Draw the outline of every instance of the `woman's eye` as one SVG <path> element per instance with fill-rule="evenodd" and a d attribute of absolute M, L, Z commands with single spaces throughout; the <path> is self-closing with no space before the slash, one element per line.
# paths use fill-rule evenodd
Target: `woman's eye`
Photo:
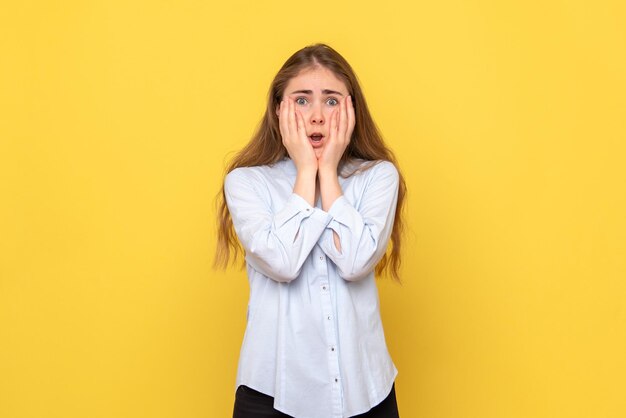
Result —
<path fill-rule="evenodd" d="M 296 99 L 296 103 L 302 105 L 306 104 L 306 99 L 302 97 Z"/>
<path fill-rule="evenodd" d="M 332 106 L 335 106 L 340 103 L 335 99 L 333 98 L 329 98 L 327 102 L 329 104 Z"/>

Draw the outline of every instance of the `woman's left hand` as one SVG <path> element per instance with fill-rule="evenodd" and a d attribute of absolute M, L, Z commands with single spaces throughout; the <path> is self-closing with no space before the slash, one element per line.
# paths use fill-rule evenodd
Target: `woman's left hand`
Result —
<path fill-rule="evenodd" d="M 355 125 L 355 114 L 351 96 L 347 96 L 340 104 L 338 109 L 333 112 L 330 119 L 330 124 L 329 137 L 318 160 L 318 164 L 319 170 L 332 170 L 336 174 L 338 164 L 350 141 Z"/>

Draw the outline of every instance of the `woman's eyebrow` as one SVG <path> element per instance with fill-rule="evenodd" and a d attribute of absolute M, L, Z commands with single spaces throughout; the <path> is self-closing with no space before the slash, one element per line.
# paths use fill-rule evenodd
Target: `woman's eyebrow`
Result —
<path fill-rule="evenodd" d="M 322 89 L 322 94 L 328 95 L 329 94 L 334 94 L 338 95 L 343 96 L 343 94 L 334 90 L 324 89 L 323 91 Z M 306 94 L 310 95 L 314 92 L 312 90 L 299 90 L 289 93 L 292 94 L 297 94 L 295 93 Z"/>

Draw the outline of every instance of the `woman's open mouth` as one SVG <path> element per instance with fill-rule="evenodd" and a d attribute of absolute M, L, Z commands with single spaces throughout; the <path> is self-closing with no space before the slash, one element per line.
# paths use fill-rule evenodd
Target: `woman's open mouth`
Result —
<path fill-rule="evenodd" d="M 322 145 L 322 141 L 324 137 L 321 133 L 314 133 L 309 136 L 311 143 L 313 146 L 314 147 L 318 147 Z"/>

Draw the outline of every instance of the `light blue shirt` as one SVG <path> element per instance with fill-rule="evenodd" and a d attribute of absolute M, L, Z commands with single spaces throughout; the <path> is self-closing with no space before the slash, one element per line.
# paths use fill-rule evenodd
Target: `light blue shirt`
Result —
<path fill-rule="evenodd" d="M 270 166 L 247 167 L 234 169 L 225 177 L 225 195 L 236 233 L 244 249 L 250 288 L 247 323 L 240 354 L 235 388 L 242 384 L 274 397 L 274 408 L 296 418 L 345 418 L 364 413 L 386 398 L 398 373 L 387 348 L 380 315 L 378 293 L 373 270 L 385 252 L 393 226 L 398 190 L 398 173 L 393 163 L 382 161 L 365 170 L 339 180 L 343 193 L 326 212 L 317 204 L 315 208 L 293 191 L 296 175 L 296 165 L 288 158 Z M 334 245 L 333 230 L 339 235 L 341 252 Z M 361 161 L 344 169 L 354 169 Z"/>

